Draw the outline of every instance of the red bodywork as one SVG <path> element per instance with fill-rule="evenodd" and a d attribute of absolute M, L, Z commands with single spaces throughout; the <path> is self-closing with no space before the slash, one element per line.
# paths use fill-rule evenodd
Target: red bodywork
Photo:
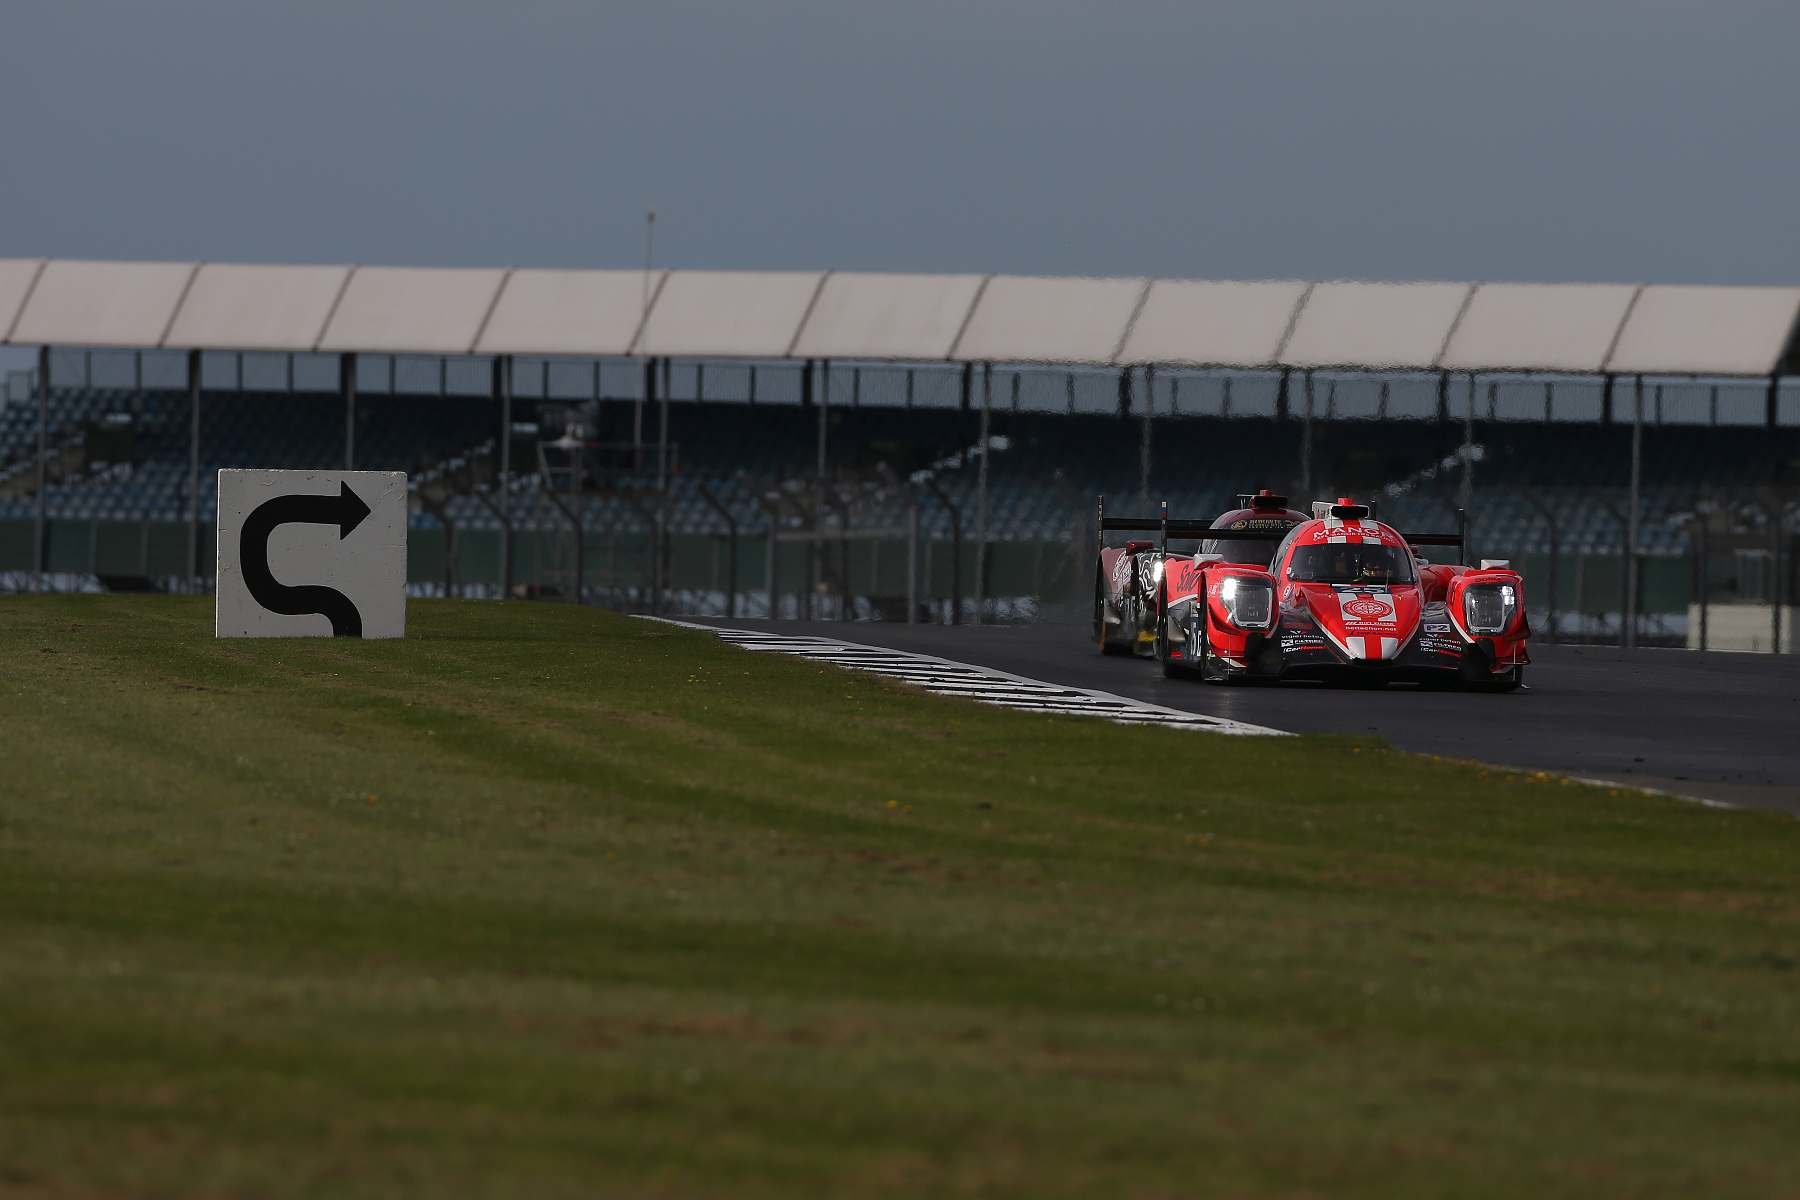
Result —
<path fill-rule="evenodd" d="M 1362 514 L 1368 510 L 1341 500 L 1328 515 L 1299 523 L 1283 538 L 1268 568 L 1170 555 L 1164 562 L 1160 602 L 1164 661 L 1215 679 L 1239 675 L 1298 678 L 1334 677 L 1347 671 L 1367 679 L 1426 679 L 1447 671 L 1470 683 L 1516 686 L 1529 659 L 1523 579 L 1510 569 L 1420 563 L 1401 533 Z M 1347 564 L 1373 563 L 1375 575 L 1318 573 L 1318 564 L 1335 558 Z M 1473 629 L 1466 601 L 1472 589 L 1485 589 L 1475 607 L 1491 624 Z M 1234 590 L 1241 599 L 1235 615 L 1226 593 Z M 1261 589 L 1269 589 L 1273 603 L 1263 603 Z"/>

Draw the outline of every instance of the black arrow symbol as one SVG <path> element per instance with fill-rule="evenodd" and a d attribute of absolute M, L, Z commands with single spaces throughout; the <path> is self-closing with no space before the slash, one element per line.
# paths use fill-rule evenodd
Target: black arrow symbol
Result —
<path fill-rule="evenodd" d="M 321 614 L 330 620 L 334 637 L 362 637 L 362 615 L 349 598 L 336 589 L 321 585 L 287 586 L 276 581 L 268 565 L 268 540 L 278 526 L 289 523 L 338 525 L 340 541 L 354 531 L 372 511 L 344 481 L 337 496 L 286 495 L 270 499 L 252 511 L 241 529 L 239 559 L 241 576 L 252 597 L 267 611 L 283 615 Z"/>

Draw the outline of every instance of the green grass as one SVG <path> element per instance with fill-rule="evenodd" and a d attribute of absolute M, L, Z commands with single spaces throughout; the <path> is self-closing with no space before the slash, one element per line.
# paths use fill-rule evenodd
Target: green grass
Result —
<path fill-rule="evenodd" d="M 1800 823 L 1399 754 L 1370 739 L 1245 739 L 999 712 L 789 658 L 751 655 L 683 630 L 553 606 L 414 604 L 405 642 L 215 641 L 204 602 L 75 598 L 0 602 L 0 1196 L 370 1196 L 1797 1196 L 1800 1183 Z"/>

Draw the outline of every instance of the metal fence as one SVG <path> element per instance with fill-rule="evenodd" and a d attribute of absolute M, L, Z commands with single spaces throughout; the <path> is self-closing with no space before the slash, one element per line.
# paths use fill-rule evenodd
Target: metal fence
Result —
<path fill-rule="evenodd" d="M 516 445 L 504 495 L 492 470 L 451 498 L 510 517 L 457 523 L 417 502 L 409 574 L 416 595 L 561 597 L 626 609 L 925 620 L 1076 618 L 1086 610 L 1093 562 L 1087 518 L 1096 488 L 1126 506 L 1168 499 L 1187 515 L 1246 486 L 1269 484 L 1303 497 L 1347 491 L 1378 500 L 1398 525 L 1463 506 L 1471 513 L 1479 557 L 1508 557 L 1524 571 L 1538 635 L 1548 639 L 1792 652 L 1800 520 L 1800 389 L 1787 382 L 1668 378 L 1099 369 L 1001 365 L 517 359 L 508 368 Z M 63 498 L 48 505 L 41 536 L 17 505 L 35 497 L 36 444 L 0 446 L 0 588 L 204 590 L 212 552 L 208 521 L 77 513 L 66 502 L 109 468 L 106 420 L 88 420 L 45 449 Z M 49 361 L 52 389 L 110 396 L 108 417 L 145 419 L 146 398 L 188 395 L 185 354 L 55 351 Z M 207 411 L 234 404 L 236 393 L 292 393 L 296 405 L 340 404 L 338 355 L 210 354 L 200 358 Z M 497 379 L 493 359 L 362 356 L 355 360 L 355 389 L 366 409 L 386 397 L 489 397 Z M 934 425 L 936 459 L 879 458 L 858 432 L 884 412 Z M 727 418 L 780 428 L 779 466 L 733 456 L 700 435 Z M 1020 428 L 1048 429 L 1059 417 L 1106 435 L 1063 461 L 1024 462 Z M 624 464 L 613 472 L 571 471 L 562 482 L 539 448 L 563 438 L 599 455 L 601 428 Z M 35 379 L 9 377 L 0 432 L 34 414 Z M 685 496 L 689 517 L 670 511 Z"/>

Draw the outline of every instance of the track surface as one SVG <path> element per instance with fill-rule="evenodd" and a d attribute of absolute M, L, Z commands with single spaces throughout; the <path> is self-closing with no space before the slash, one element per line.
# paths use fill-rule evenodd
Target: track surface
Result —
<path fill-rule="evenodd" d="M 1500 695 L 1427 692 L 1398 687 L 1376 692 L 1340 690 L 1306 685 L 1222 687 L 1162 678 L 1150 661 L 1101 657 L 1088 641 L 1085 627 L 1062 625 L 959 627 L 695 619 L 697 623 L 830 637 L 857 643 L 925 653 L 1059 684 L 1099 689 L 1161 705 L 1302 733 L 1374 733 L 1404 749 L 1606 780 L 1737 805 L 1783 809 L 1800 815 L 1800 658 L 1660 650 L 1625 652 L 1612 648 L 1535 646 L 1524 692 Z"/>

